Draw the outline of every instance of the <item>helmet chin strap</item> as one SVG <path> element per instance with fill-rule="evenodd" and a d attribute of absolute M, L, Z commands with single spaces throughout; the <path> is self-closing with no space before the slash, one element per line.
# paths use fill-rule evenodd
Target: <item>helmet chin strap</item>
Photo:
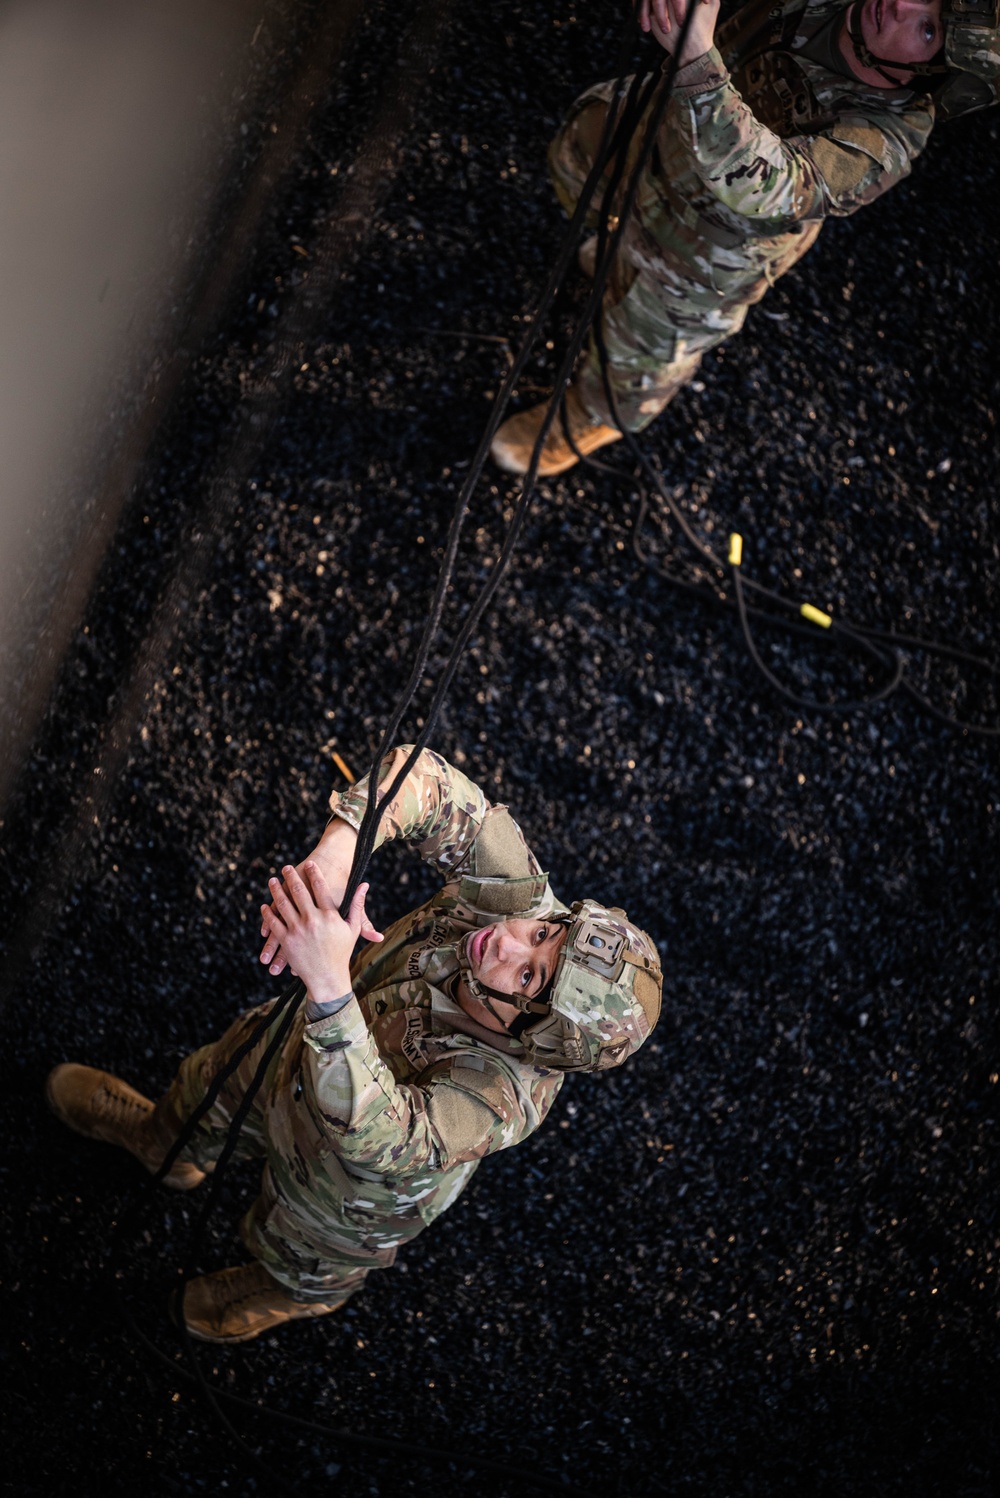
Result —
<path fill-rule="evenodd" d="M 495 999 L 505 1002 L 513 1002 L 513 997 L 495 990 L 480 982 L 472 973 L 471 967 L 462 962 L 462 977 L 471 996 L 483 1004 L 496 1021 L 507 1030 L 507 1025 L 490 1000 Z"/>
<path fill-rule="evenodd" d="M 887 67 L 921 77 L 948 73 L 950 69 L 947 64 L 909 62 L 905 63 L 879 57 L 872 53 L 864 41 L 860 20 L 862 0 L 857 0 L 848 11 L 847 28 L 855 54 L 861 66 L 873 69 L 894 88 L 908 86 L 885 71 Z"/>

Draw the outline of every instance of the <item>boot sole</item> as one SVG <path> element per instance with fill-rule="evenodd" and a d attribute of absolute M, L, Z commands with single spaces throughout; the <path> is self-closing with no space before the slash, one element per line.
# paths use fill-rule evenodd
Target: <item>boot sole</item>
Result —
<path fill-rule="evenodd" d="M 513 475 L 524 476 L 528 468 L 521 461 L 510 456 L 503 450 L 491 450 L 491 458 L 498 468 Z M 556 476 L 565 472 L 577 465 L 579 459 L 572 453 L 567 460 L 560 463 L 540 464 L 536 474 L 539 479 Z"/>
<path fill-rule="evenodd" d="M 527 466 L 522 457 L 515 454 L 513 450 L 495 440 L 490 451 L 491 460 L 503 471 L 520 476 L 526 474 Z M 571 469 L 581 461 L 571 451 L 565 460 L 545 462 L 540 463 L 537 473 L 539 479 L 557 476 Z M 621 433 L 617 433 L 589 446 L 584 438 L 582 442 L 578 439 L 581 455 L 585 457 L 621 439 Z"/>

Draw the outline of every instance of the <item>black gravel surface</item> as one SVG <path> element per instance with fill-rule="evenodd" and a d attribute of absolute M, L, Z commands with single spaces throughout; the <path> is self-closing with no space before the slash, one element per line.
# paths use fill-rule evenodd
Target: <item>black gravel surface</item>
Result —
<path fill-rule="evenodd" d="M 499 603 L 462 666 L 434 744 L 512 807 L 564 896 L 590 892 L 625 906 L 661 943 L 668 979 L 660 1029 L 620 1074 L 568 1080 L 549 1124 L 521 1148 L 486 1162 L 460 1204 L 342 1314 L 202 1357 L 209 1383 L 248 1401 L 407 1446 L 388 1454 L 234 1412 L 233 1421 L 294 1493 L 521 1495 L 527 1479 L 471 1469 L 463 1455 L 508 1460 L 601 1495 L 986 1497 L 996 1476 L 997 741 L 950 729 L 903 695 L 850 716 L 796 710 L 756 675 L 732 615 L 677 590 L 636 560 L 637 483 L 580 469 L 541 487 Z M 9 1316 L 7 1478 L 13 1493 L 264 1492 L 185 1375 L 165 1296 L 192 1234 L 196 1201 L 160 1192 L 127 1242 L 121 1290 L 162 1364 L 121 1324 L 105 1267 L 110 1226 L 141 1178 L 138 1165 L 62 1129 L 43 1106 L 45 1072 L 66 1058 L 106 1066 L 156 1096 L 181 1056 L 273 990 L 256 963 L 255 910 L 269 872 L 312 845 L 340 759 L 359 772 L 407 675 L 455 495 L 561 232 L 543 169 L 544 144 L 573 95 L 611 67 L 617 13 L 515 0 L 480 8 L 455 0 L 434 12 L 435 39 L 407 62 L 405 16 L 371 6 L 273 208 L 234 312 L 205 346 L 145 465 L 5 822 L 2 878 L 8 975 L 4 1248 Z M 906 183 L 855 219 L 831 222 L 806 262 L 781 283 L 643 441 L 704 540 L 742 531 L 748 574 L 856 619 L 998 654 L 997 329 L 998 117 L 989 113 L 940 131 Z M 859 661 L 762 629 L 763 654 L 796 690 L 854 696 L 867 682 Z M 517 485 L 491 471 L 476 497 L 455 585 L 452 623 L 491 565 Z M 910 657 L 907 669 L 944 711 L 1000 724 L 990 677 Z M 245 476 L 227 494 L 213 467 L 278 355 L 288 371 L 277 418 L 236 428 Z M 373 867 L 375 914 L 389 920 L 431 888 L 406 850 L 389 849 Z M 233 1225 L 255 1189 L 253 1172 L 234 1172 L 200 1267 L 239 1259 Z M 518 392 L 522 405 L 540 397 L 581 294 L 574 279 Z M 352 182 L 375 180 L 369 221 L 324 271 L 324 245 Z M 118 756 L 108 724 L 145 668 L 151 692 Z M 312 277 L 326 287 L 302 348 L 281 343 Z M 649 520 L 646 547 L 674 570 L 695 575 L 682 543 Z M 408 87 L 415 96 L 382 161 L 370 143 Z M 433 1465 L 422 1443 L 457 1453 Z"/>

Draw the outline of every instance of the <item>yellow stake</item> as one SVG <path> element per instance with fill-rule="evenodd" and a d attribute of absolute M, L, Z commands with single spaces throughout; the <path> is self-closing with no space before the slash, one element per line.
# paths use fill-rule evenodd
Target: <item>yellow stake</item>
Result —
<path fill-rule="evenodd" d="M 730 549 L 728 558 L 730 565 L 737 567 L 741 565 L 742 557 L 742 549 L 743 539 L 741 535 L 737 533 L 730 534 Z"/>
<path fill-rule="evenodd" d="M 351 785 L 356 784 L 356 778 L 344 760 L 337 751 L 332 751 L 331 756 L 335 764 Z"/>
<path fill-rule="evenodd" d="M 808 603 L 803 603 L 800 607 L 800 612 L 802 616 L 814 623 L 824 628 L 830 628 L 832 621 L 831 616 L 812 605 Z"/>

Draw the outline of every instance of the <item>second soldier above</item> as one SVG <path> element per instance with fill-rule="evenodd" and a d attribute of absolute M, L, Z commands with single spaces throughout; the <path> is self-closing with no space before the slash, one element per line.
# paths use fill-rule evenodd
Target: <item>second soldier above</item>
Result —
<path fill-rule="evenodd" d="M 996 102 L 1000 80 L 1000 0 L 747 0 L 715 34 L 720 0 L 697 0 L 671 96 L 604 290 L 601 323 L 606 350 L 610 402 L 595 340 L 566 393 L 566 417 L 575 445 L 584 455 L 646 426 L 693 377 L 705 353 L 741 329 L 749 308 L 810 249 L 827 217 L 849 215 L 906 177 L 937 120 L 950 120 Z M 594 85 L 577 100 L 549 150 L 549 168 L 559 201 L 571 213 L 596 158 L 616 83 Z M 548 403 L 508 418 L 496 433 L 491 453 L 501 468 L 525 473 Z M 689 0 L 640 0 L 642 24 L 670 54 L 676 51 Z M 541 448 L 540 476 L 558 474 L 578 461 L 559 420 Z M 616 138 L 612 148 L 635 163 L 655 99 L 626 144 Z M 595 240 L 581 248 L 580 265 L 592 274 Z M 588 224 L 596 230 L 603 181 L 591 201 Z M 620 186 L 612 208 L 619 210 L 624 187 Z"/>

